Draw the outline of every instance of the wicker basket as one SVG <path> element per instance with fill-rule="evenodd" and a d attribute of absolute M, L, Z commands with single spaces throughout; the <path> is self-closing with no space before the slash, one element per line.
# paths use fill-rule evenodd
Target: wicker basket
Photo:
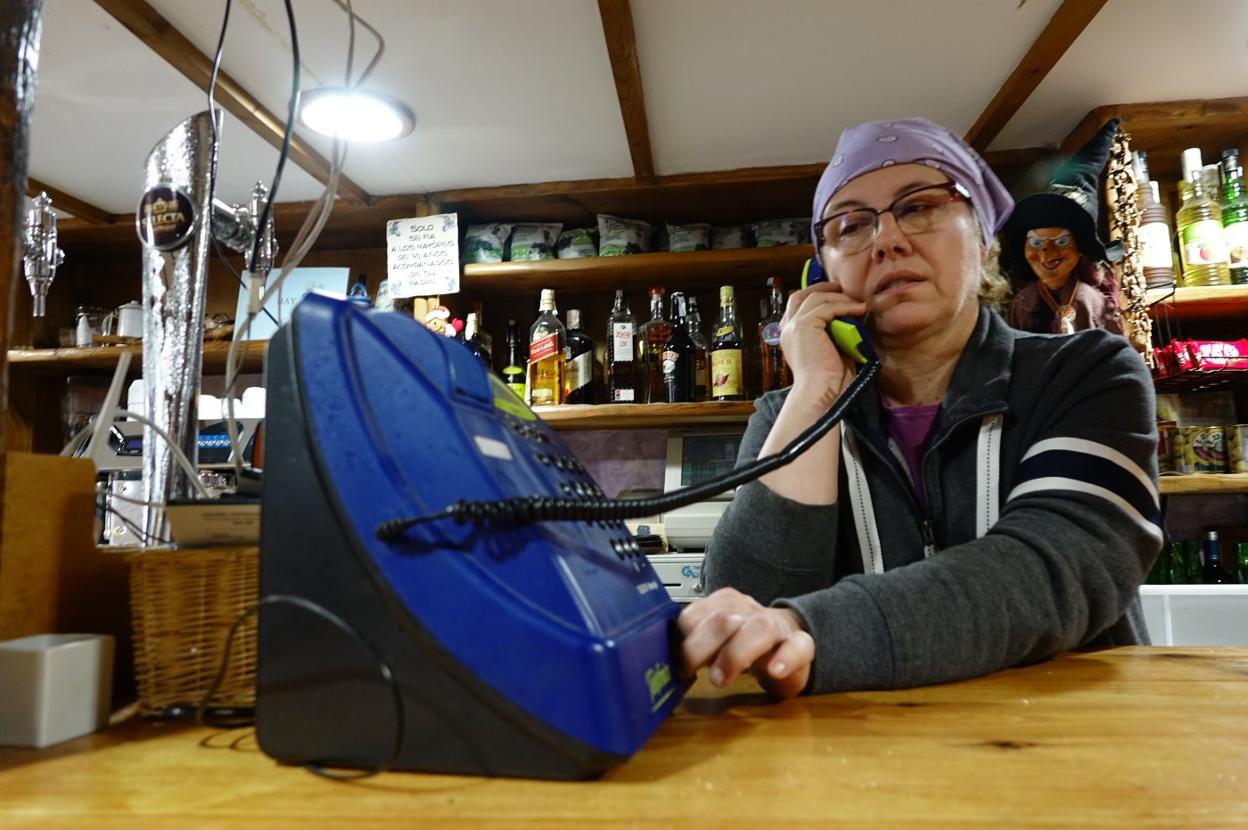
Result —
<path fill-rule="evenodd" d="M 254 546 L 145 550 L 131 555 L 131 612 L 134 631 L 135 665 L 141 715 L 166 714 L 169 707 L 199 704 L 219 669 L 229 628 L 240 613 L 258 599 L 259 548 Z M 212 702 L 213 707 L 249 707 L 255 704 L 255 674 L 257 643 L 257 621 L 254 614 L 241 625 L 232 645 L 228 669 Z"/>

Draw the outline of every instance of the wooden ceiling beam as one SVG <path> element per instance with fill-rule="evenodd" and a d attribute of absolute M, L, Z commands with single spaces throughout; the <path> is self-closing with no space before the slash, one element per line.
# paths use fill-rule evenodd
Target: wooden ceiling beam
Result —
<path fill-rule="evenodd" d="M 89 224 L 96 225 L 112 225 L 118 220 L 117 216 L 38 180 L 28 177 L 26 191 L 28 196 L 35 197 L 41 192 L 46 192 L 51 199 L 54 208 L 65 211 Z"/>
<path fill-rule="evenodd" d="M 1115 117 L 1120 118 L 1122 128 L 1133 136 L 1133 148 L 1152 150 L 1175 150 L 1227 140 L 1248 135 L 1248 96 L 1217 99 L 1198 99 L 1161 102 L 1108 105 L 1095 108 L 1086 115 L 1062 143 L 1061 150 L 1065 155 L 1075 152 L 1093 136 L 1108 119 Z"/>
<path fill-rule="evenodd" d="M 636 181 L 645 184 L 650 183 L 655 177 L 642 83 L 636 49 L 636 40 L 632 14 L 629 0 L 597 0 L 630 152 Z"/>
<path fill-rule="evenodd" d="M 167 62 L 203 90 L 207 91 L 211 76 L 212 58 L 200 51 L 145 0 L 96 0 L 97 4 Z M 224 71 L 219 71 L 214 96 L 217 103 L 240 120 L 268 143 L 281 149 L 286 121 L 270 112 L 240 84 Z M 322 183 L 327 183 L 330 175 L 330 162 L 296 134 L 291 135 L 288 158 Z M 338 194 L 343 198 L 367 204 L 371 197 L 362 187 L 341 174 L 338 181 Z"/>
<path fill-rule="evenodd" d="M 1064 0 L 1023 58 L 998 91 L 965 136 L 965 140 L 982 154 L 1105 4 L 1108 0 Z"/>

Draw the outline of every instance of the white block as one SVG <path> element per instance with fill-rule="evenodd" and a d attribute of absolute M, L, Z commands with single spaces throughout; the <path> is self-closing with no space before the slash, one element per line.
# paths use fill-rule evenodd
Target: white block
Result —
<path fill-rule="evenodd" d="M 87 734 L 107 725 L 110 711 L 114 648 L 114 638 L 109 635 L 77 634 L 47 634 L 0 642 L 0 745 L 44 747 Z"/>

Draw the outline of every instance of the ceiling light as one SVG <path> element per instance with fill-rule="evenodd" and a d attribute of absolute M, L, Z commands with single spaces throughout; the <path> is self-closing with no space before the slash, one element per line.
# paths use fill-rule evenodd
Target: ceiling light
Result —
<path fill-rule="evenodd" d="M 342 88 L 320 88 L 303 93 L 300 97 L 299 119 L 302 124 L 318 133 L 348 141 L 363 142 L 379 142 L 404 137 L 414 130 L 414 117 L 408 108 L 396 100 L 378 94 L 346 90 Z"/>

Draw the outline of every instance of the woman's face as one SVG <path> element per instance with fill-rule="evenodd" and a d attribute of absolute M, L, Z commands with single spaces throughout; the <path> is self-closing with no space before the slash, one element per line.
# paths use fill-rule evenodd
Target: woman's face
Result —
<path fill-rule="evenodd" d="M 986 256 L 970 204 L 961 199 L 947 208 L 941 221 L 923 233 L 909 235 L 900 229 L 892 213 L 880 215 L 877 236 L 871 245 L 858 253 L 844 254 L 823 244 L 820 253 L 826 273 L 841 285 L 844 293 L 867 304 L 870 329 L 881 336 L 906 337 L 929 334 L 978 312 L 978 292 L 982 264 Z M 948 183 L 948 176 L 923 164 L 903 164 L 872 171 L 849 182 L 833 196 L 823 212 L 822 219 L 859 206 L 882 210 L 903 194 L 928 185 Z"/>
<path fill-rule="evenodd" d="M 1071 231 L 1065 228 L 1047 227 L 1028 230 L 1024 242 L 1024 252 L 1026 260 L 1037 277 L 1050 291 L 1056 291 L 1064 287 L 1072 271 L 1078 262 L 1080 254 Z"/>

